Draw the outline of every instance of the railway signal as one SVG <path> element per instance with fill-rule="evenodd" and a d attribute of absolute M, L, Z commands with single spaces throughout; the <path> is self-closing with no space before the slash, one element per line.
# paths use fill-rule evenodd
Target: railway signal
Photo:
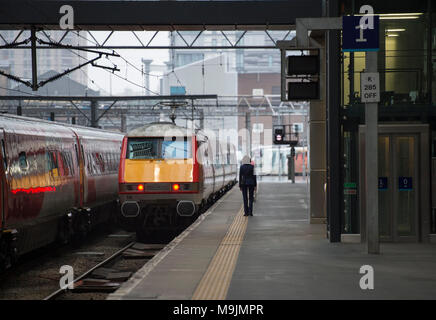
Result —
<path fill-rule="evenodd" d="M 277 125 L 273 127 L 273 140 L 274 144 L 281 144 L 285 145 L 296 146 L 298 143 L 298 126 L 296 125 Z"/>
<path fill-rule="evenodd" d="M 284 138 L 284 126 L 281 126 L 274 129 L 274 144 L 283 144 Z"/>

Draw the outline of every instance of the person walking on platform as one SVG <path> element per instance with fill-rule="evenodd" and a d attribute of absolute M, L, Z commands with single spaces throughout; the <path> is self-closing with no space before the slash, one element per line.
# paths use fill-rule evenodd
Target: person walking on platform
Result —
<path fill-rule="evenodd" d="M 254 193 L 257 186 L 257 181 L 256 176 L 254 173 L 254 167 L 251 163 L 251 159 L 247 156 L 243 156 L 242 163 L 240 168 L 239 177 L 239 186 L 243 196 L 244 208 L 244 216 L 253 216 L 253 207 Z"/>

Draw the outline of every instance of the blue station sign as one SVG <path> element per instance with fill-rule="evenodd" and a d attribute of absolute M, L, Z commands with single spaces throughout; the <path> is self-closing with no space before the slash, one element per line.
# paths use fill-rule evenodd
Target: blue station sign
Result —
<path fill-rule="evenodd" d="M 381 190 L 387 190 L 388 188 L 388 177 L 379 177 L 378 180 L 378 189 Z"/>
<path fill-rule="evenodd" d="M 342 51 L 348 52 L 351 51 L 379 51 L 379 16 L 373 16 L 366 18 L 362 16 L 343 16 L 342 23 L 342 30 L 343 34 L 342 43 Z M 371 23 L 365 23 L 361 24 L 361 19 L 373 19 Z"/>
<path fill-rule="evenodd" d="M 413 190 L 412 177 L 399 177 L 398 180 L 398 189 L 401 191 L 409 191 Z"/>

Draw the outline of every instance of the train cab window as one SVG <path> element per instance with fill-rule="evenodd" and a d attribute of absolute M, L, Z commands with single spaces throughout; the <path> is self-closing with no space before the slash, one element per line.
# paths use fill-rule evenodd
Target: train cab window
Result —
<path fill-rule="evenodd" d="M 183 141 L 173 140 L 166 140 L 162 141 L 162 158 L 165 159 L 184 159 L 191 158 L 191 145 L 188 141 L 186 137 L 185 137 Z"/>
<path fill-rule="evenodd" d="M 192 142 L 185 137 L 183 138 L 172 139 L 156 138 L 133 138 L 128 140 L 127 152 L 126 157 L 128 159 L 186 159 L 192 157 L 191 143 Z"/>
<path fill-rule="evenodd" d="M 3 167 L 5 171 L 7 168 L 7 161 L 5 148 L 5 144 L 3 138 L 1 141 L 1 145 L 2 149 L 1 149 L 3 161 Z"/>
<path fill-rule="evenodd" d="M 126 157 L 129 159 L 156 159 L 160 158 L 159 151 L 159 139 L 150 139 L 142 138 L 136 139 L 128 139 L 127 153 Z"/>
<path fill-rule="evenodd" d="M 25 152 L 20 152 L 19 155 L 18 160 L 20 168 L 21 169 L 26 169 L 28 168 L 28 164 L 26 154 Z"/>

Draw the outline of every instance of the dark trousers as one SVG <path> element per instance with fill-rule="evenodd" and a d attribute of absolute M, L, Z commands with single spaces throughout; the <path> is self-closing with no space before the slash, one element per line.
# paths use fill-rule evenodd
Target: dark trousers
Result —
<path fill-rule="evenodd" d="M 244 185 L 240 187 L 242 188 L 241 189 L 243 197 L 244 207 L 244 211 L 245 215 L 252 215 L 253 211 L 254 190 L 254 185 Z"/>

